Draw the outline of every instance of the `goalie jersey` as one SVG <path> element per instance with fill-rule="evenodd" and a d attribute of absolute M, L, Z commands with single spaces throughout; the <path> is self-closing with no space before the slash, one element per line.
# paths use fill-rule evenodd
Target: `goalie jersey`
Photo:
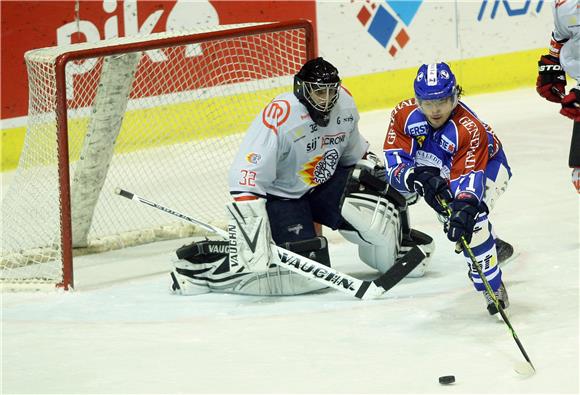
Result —
<path fill-rule="evenodd" d="M 305 106 L 299 102 L 293 92 L 280 95 L 271 101 L 253 121 L 242 142 L 229 172 L 229 184 L 230 192 L 236 201 L 260 196 L 273 195 L 280 198 L 298 199 L 310 190 L 330 179 L 338 166 L 352 166 L 366 154 L 369 145 L 359 132 L 358 127 L 359 115 L 352 97 L 348 91 L 341 86 L 338 100 L 330 114 L 331 120 L 327 126 L 321 127 L 312 120 Z"/>

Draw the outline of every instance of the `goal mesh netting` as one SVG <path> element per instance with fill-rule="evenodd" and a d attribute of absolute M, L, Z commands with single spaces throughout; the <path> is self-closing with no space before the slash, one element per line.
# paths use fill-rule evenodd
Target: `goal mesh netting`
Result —
<path fill-rule="evenodd" d="M 292 88 L 292 77 L 314 52 L 311 26 L 306 21 L 218 27 L 210 31 L 183 34 L 167 33 L 135 38 L 124 38 L 30 51 L 25 56 L 29 78 L 29 109 L 27 130 L 19 165 L 2 201 L 2 239 L 1 283 L 34 288 L 43 284 L 69 287 L 72 283 L 72 255 L 118 248 L 160 240 L 194 235 L 197 231 L 193 226 L 161 212 L 135 203 L 114 194 L 115 188 L 120 187 L 203 221 L 219 225 L 225 223 L 224 205 L 228 201 L 227 172 L 244 132 L 261 109 L 276 95 Z"/>

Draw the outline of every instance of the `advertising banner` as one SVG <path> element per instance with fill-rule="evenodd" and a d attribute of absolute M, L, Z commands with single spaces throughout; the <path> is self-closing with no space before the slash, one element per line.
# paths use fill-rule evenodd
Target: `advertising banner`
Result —
<path fill-rule="evenodd" d="M 468 94 L 486 92 L 532 85 L 535 80 L 536 62 L 540 54 L 546 51 L 553 25 L 550 2 L 543 0 L 349 0 L 324 1 L 320 0 L 274 1 L 109 0 L 93 1 L 78 0 L 74 1 L 2 1 L 2 72 L 1 97 L 2 139 L 2 170 L 15 168 L 24 136 L 28 103 L 28 86 L 23 54 L 30 49 L 81 42 L 94 42 L 108 38 L 141 35 L 166 31 L 196 31 L 216 25 L 276 21 L 303 18 L 314 22 L 319 53 L 337 66 L 345 83 L 354 95 L 361 111 L 389 106 L 410 93 L 410 83 L 419 64 L 437 61 L 449 61 Z M 162 50 L 148 55 L 153 71 L 157 62 L 164 62 Z M 159 87 L 158 94 L 165 94 L 163 87 Z"/>
<path fill-rule="evenodd" d="M 191 1 L 184 0 L 172 1 L 141 1 L 131 0 L 115 1 L 105 0 L 103 1 L 58 1 L 2 2 L 2 103 L 1 116 L 3 120 L 26 115 L 28 91 L 27 76 L 24 61 L 24 53 L 32 49 L 81 42 L 95 42 L 103 39 L 127 36 L 144 35 L 152 33 L 168 31 L 193 31 L 217 25 L 286 20 L 304 18 L 316 22 L 316 6 L 314 0 L 308 1 Z"/>
<path fill-rule="evenodd" d="M 542 0 L 512 1 L 487 0 L 451 1 L 413 1 L 388 0 L 384 1 L 322 2 L 317 4 L 319 46 L 321 54 L 341 65 L 341 71 L 348 76 L 360 75 L 417 66 L 423 63 L 443 60 L 448 61 L 475 58 L 546 47 L 549 42 L 551 30 L 553 26 L 550 3 Z"/>

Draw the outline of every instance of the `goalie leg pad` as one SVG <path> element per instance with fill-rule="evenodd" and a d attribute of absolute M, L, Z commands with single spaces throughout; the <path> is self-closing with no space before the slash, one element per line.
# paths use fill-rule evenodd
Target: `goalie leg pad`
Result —
<path fill-rule="evenodd" d="M 393 266 L 397 259 L 401 259 L 416 245 L 420 246 L 426 255 L 414 270 L 408 274 L 407 277 L 422 277 L 425 273 L 430 262 L 431 256 L 436 248 L 433 239 L 429 236 L 412 228 L 409 234 L 405 237 L 401 243 L 392 243 L 388 245 L 379 245 L 359 244 L 358 250 L 360 259 L 366 264 L 383 274 L 387 272 Z M 345 236 L 345 231 L 341 231 L 341 235 Z"/>
<path fill-rule="evenodd" d="M 229 262 L 229 241 L 219 240 L 205 240 L 192 243 L 181 247 L 176 251 L 177 259 L 173 261 L 174 270 L 171 272 L 172 285 L 171 289 L 173 293 L 183 295 L 192 295 L 210 292 L 217 289 L 223 292 L 228 292 L 228 289 L 234 289 L 246 274 L 242 270 L 232 271 Z"/>
<path fill-rule="evenodd" d="M 352 192 L 345 196 L 341 211 L 342 215 L 350 226 L 339 230 L 342 236 L 349 241 L 358 245 L 359 257 L 363 262 L 382 273 L 386 272 L 395 262 L 401 239 L 401 222 L 400 213 L 395 204 L 385 197 L 361 192 Z"/>
<path fill-rule="evenodd" d="M 231 292 L 242 294 L 263 296 L 272 295 L 286 296 L 304 294 L 328 288 L 327 287 L 312 279 L 303 276 L 273 264 L 268 271 L 260 272 L 255 272 L 244 278 Z M 330 262 L 328 250 L 328 244 L 325 237 L 320 236 L 305 240 L 284 243 L 282 247 L 314 260 L 330 267 Z"/>
<path fill-rule="evenodd" d="M 271 230 L 267 212 L 265 198 L 241 202 L 233 202 L 226 205 L 230 218 L 228 227 L 229 241 L 229 263 L 233 270 L 244 266 L 248 271 L 254 271 L 267 270 L 270 264 L 273 255 Z"/>
<path fill-rule="evenodd" d="M 278 266 L 274 266 L 267 271 L 251 273 L 245 277 L 233 288 L 226 291 L 220 290 L 220 292 L 226 292 L 238 294 L 261 296 L 290 296 L 304 294 L 318 291 L 327 287 L 314 280 L 303 276 Z"/>
<path fill-rule="evenodd" d="M 172 282 L 171 290 L 174 294 L 185 295 L 193 295 L 211 292 L 266 296 L 275 295 L 297 295 L 320 290 L 326 287 L 310 278 L 305 277 L 273 264 L 267 270 L 250 272 L 244 266 L 236 268 L 231 267 L 229 263 L 229 242 L 218 240 L 204 240 L 181 247 L 176 252 L 178 259 L 173 261 L 174 270 L 170 274 Z M 287 243 L 286 247 L 295 252 L 329 265 L 327 243 L 325 237 L 318 237 L 313 239 L 292 243 Z"/>
<path fill-rule="evenodd" d="M 398 240 L 400 237 L 400 223 L 399 212 L 393 203 L 384 197 L 363 193 L 353 193 L 346 196 L 343 203 L 341 211 L 342 216 L 354 229 L 363 243 L 374 245 L 387 245 L 391 244 L 393 239 Z"/>

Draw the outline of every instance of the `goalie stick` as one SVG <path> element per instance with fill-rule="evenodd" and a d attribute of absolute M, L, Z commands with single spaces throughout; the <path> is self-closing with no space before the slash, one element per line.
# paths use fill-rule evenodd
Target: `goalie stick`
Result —
<path fill-rule="evenodd" d="M 277 258 L 274 263 L 289 270 L 350 295 L 360 299 L 371 299 L 379 297 L 399 282 L 425 258 L 426 254 L 419 246 L 415 246 L 402 257 L 398 259 L 388 271 L 375 280 L 360 280 L 337 270 L 278 246 L 274 246 L 277 251 Z M 118 188 L 114 192 L 125 198 L 139 202 L 194 224 L 225 239 L 230 239 L 226 231 L 161 205 L 125 190 Z"/>

